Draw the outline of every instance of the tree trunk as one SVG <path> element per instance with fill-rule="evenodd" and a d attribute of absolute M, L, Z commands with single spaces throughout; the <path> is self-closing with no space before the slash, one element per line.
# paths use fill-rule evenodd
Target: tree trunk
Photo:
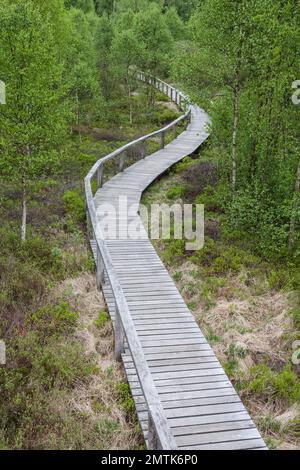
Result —
<path fill-rule="evenodd" d="M 233 197 L 235 197 L 237 180 L 237 176 L 236 172 L 237 166 L 237 141 L 238 119 L 239 116 L 238 113 L 239 89 L 238 85 L 237 84 L 234 89 L 234 95 L 233 99 L 234 103 L 233 128 L 232 133 L 232 189 Z"/>
<path fill-rule="evenodd" d="M 129 106 L 129 115 L 130 125 L 134 124 L 133 123 L 133 114 L 132 103 L 131 88 L 130 83 L 129 81 L 128 90 Z"/>
<path fill-rule="evenodd" d="M 81 130 L 80 125 L 80 105 L 79 100 L 78 91 L 76 91 L 76 95 L 77 111 L 77 122 L 79 136 L 80 142 L 81 144 L 82 142 Z"/>
<path fill-rule="evenodd" d="M 21 235 L 21 240 L 23 244 L 26 240 L 26 234 L 27 214 L 27 199 L 26 184 L 25 177 L 23 177 L 22 182 L 22 216 Z"/>
<path fill-rule="evenodd" d="M 288 252 L 291 254 L 293 250 L 294 246 L 294 237 L 296 221 L 296 211 L 298 204 L 298 198 L 300 190 L 300 159 L 299 161 L 298 168 L 296 178 L 293 197 L 292 211 L 290 221 L 289 235 L 288 246 Z"/>

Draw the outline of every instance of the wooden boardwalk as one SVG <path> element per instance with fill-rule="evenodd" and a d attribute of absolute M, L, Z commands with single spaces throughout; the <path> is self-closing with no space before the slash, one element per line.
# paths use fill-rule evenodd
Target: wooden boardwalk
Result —
<path fill-rule="evenodd" d="M 196 106 L 192 106 L 190 123 L 185 131 L 169 144 L 160 150 L 135 163 L 106 182 L 95 194 L 94 201 L 98 224 L 103 233 L 105 217 L 102 204 L 113 204 L 115 211 L 114 221 L 118 226 L 125 220 L 139 225 L 143 234 L 140 240 L 130 240 L 123 231 L 115 240 L 106 240 L 105 245 L 131 316 L 131 328 L 135 329 L 146 362 L 157 392 L 155 402 L 159 399 L 165 419 L 176 444 L 172 448 L 185 449 L 213 449 L 217 450 L 266 449 L 265 444 L 236 392 L 181 296 L 176 286 L 156 252 L 143 227 L 137 211 L 127 215 L 128 208 L 131 204 L 140 202 L 142 192 L 160 175 L 173 165 L 196 150 L 208 138 L 207 127 L 209 119 L 205 112 Z M 153 437 L 148 443 L 149 413 L 149 398 L 144 396 L 145 386 L 139 382 L 141 376 L 135 365 L 137 361 L 132 356 L 130 344 L 125 336 L 124 350 L 122 356 L 128 380 L 135 402 L 140 423 L 149 448 L 160 448 L 161 444 L 153 442 Z M 116 301 L 107 270 L 102 271 L 102 288 L 111 317 L 115 321 Z M 127 197 L 127 205 L 119 206 L 119 196 Z M 92 245 L 97 261 L 97 247 L 95 239 Z"/>

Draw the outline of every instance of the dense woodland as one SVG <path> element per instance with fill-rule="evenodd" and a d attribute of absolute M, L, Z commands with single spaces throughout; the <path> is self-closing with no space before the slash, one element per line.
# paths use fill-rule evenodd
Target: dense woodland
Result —
<path fill-rule="evenodd" d="M 179 115 L 156 90 L 137 84 L 132 73 L 132 66 L 176 84 L 211 115 L 210 139 L 197 155 L 187 158 L 150 190 L 145 202 L 170 200 L 204 203 L 207 218 L 205 247 L 191 257 L 178 240 L 157 244 L 161 255 L 173 274 L 191 309 L 202 313 L 197 319 L 253 414 L 270 447 L 299 446 L 300 398 L 299 369 L 291 364 L 292 343 L 299 338 L 300 306 L 300 122 L 294 82 L 300 78 L 300 6 L 298 0 L 48 0 L 0 0 L 0 78 L 6 85 L 6 105 L 0 106 L 0 337 L 6 340 L 8 364 L 0 369 L 0 449 L 92 448 L 140 448 L 143 444 L 136 420 L 132 399 L 121 370 L 111 362 L 111 326 L 103 305 L 89 313 L 96 316 L 88 331 L 104 346 L 87 355 L 83 343 L 82 308 L 88 308 L 83 299 L 91 295 L 94 269 L 85 231 L 84 177 L 94 162 L 122 144 L 172 121 Z M 232 328 L 235 312 L 227 312 L 231 323 L 221 331 L 208 314 L 221 304 L 221 290 L 226 299 L 259 304 L 257 321 L 253 318 L 251 330 L 244 325 L 239 341 L 223 344 L 220 338 Z M 241 345 L 241 336 L 251 334 L 264 336 L 269 348 Z M 275 335 L 271 305 L 275 299 L 282 308 L 275 319 L 286 315 Z M 192 279 L 183 277 L 182 266 L 186 266 Z M 262 328 L 260 321 L 268 309 L 268 320 Z M 292 409 L 288 419 L 276 419 Z M 110 362 L 106 369 L 100 364 Z"/>

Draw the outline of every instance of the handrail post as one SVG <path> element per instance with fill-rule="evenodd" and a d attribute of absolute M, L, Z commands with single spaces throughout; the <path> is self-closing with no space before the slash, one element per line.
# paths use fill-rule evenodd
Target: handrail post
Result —
<path fill-rule="evenodd" d="M 187 130 L 189 123 L 189 116 L 187 116 L 185 120 L 186 121 L 185 124 L 185 130 Z"/>
<path fill-rule="evenodd" d="M 125 340 L 123 327 L 120 314 L 117 305 L 115 305 L 115 323 L 114 327 L 115 333 L 115 357 L 116 361 L 121 362 L 122 358 L 122 354 L 124 353 L 124 344 Z"/>
<path fill-rule="evenodd" d="M 153 421 L 151 414 L 148 411 L 148 449 L 151 450 L 160 450 L 161 448 L 155 427 Z"/>
<path fill-rule="evenodd" d="M 173 88 L 171 88 L 171 95 L 170 98 L 172 102 L 173 100 Z"/>
<path fill-rule="evenodd" d="M 99 190 L 103 185 L 104 168 L 104 166 L 105 165 L 101 164 L 98 169 L 97 172 L 97 186 Z"/>
<path fill-rule="evenodd" d="M 120 157 L 119 164 L 119 172 L 123 172 L 124 170 L 125 163 L 125 159 L 126 157 L 125 152 L 123 152 Z"/>
<path fill-rule="evenodd" d="M 102 259 L 101 254 L 97 241 L 96 240 L 97 246 L 97 267 L 96 276 L 97 286 L 99 290 L 101 289 L 102 285 L 106 284 L 105 283 L 105 277 L 104 264 Z"/>
<path fill-rule="evenodd" d="M 162 131 L 161 136 L 161 149 L 164 149 L 165 145 L 165 133 L 166 132 Z"/>
<path fill-rule="evenodd" d="M 144 159 L 147 155 L 147 142 L 146 140 L 142 142 L 142 148 L 141 155 L 141 159 Z"/>
<path fill-rule="evenodd" d="M 176 140 L 177 137 L 177 132 L 178 134 L 177 130 L 178 132 L 178 127 L 177 122 L 174 126 L 174 137 Z"/>

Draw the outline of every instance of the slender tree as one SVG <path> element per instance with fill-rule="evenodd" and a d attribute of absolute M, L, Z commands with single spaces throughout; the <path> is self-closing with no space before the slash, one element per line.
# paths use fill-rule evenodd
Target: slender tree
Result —
<path fill-rule="evenodd" d="M 115 66 L 115 71 L 118 71 L 120 78 L 124 85 L 128 99 L 129 113 L 129 121 L 132 126 L 133 120 L 132 91 L 135 81 L 133 73 L 132 75 L 131 67 L 138 62 L 140 51 L 139 43 L 132 30 L 117 30 L 112 45 L 112 59 Z"/>
<path fill-rule="evenodd" d="M 33 183 L 46 175 L 58 153 L 58 146 L 65 134 L 66 124 L 67 108 L 64 102 L 64 90 L 62 86 L 63 67 L 60 61 L 49 18 L 41 14 L 35 3 L 29 0 L 17 0 L 13 3 L 7 0 L 2 0 L 0 7 L 0 70 L 7 87 L 7 104 L 0 109 L 0 163 L 2 174 L 8 177 L 11 182 L 15 182 L 20 189 L 21 195 L 22 215 L 21 236 L 23 242 L 26 238 L 27 212 L 27 203 L 34 189 Z"/>

